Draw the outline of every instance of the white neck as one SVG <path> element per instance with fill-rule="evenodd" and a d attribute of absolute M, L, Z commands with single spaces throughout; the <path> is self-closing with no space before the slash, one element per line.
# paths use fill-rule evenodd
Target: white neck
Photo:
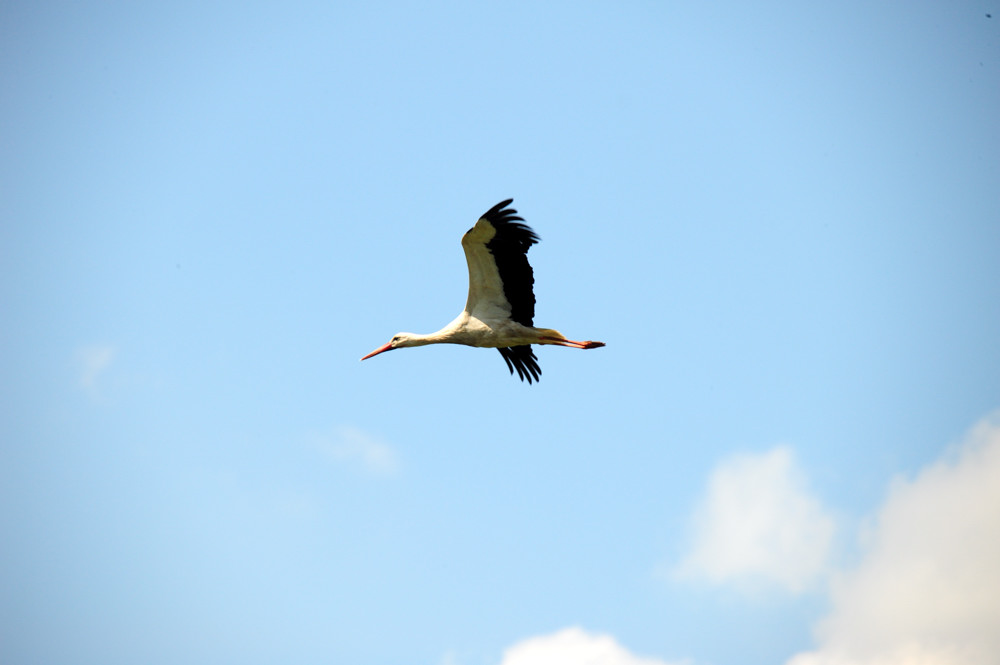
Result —
<path fill-rule="evenodd" d="M 446 328 L 439 331 L 428 334 L 404 333 L 398 334 L 403 337 L 398 347 L 413 347 L 439 343 L 449 343 L 454 333 Z"/>

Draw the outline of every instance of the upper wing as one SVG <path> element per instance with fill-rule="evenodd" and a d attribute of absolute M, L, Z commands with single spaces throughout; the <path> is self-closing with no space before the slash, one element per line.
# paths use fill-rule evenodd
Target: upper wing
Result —
<path fill-rule="evenodd" d="M 532 326 L 534 313 L 533 272 L 526 256 L 528 249 L 540 239 L 525 223 L 514 208 L 506 208 L 513 200 L 508 198 L 489 209 L 461 239 L 469 270 L 469 288 L 466 311 L 480 319 L 508 318 L 525 326 Z"/>

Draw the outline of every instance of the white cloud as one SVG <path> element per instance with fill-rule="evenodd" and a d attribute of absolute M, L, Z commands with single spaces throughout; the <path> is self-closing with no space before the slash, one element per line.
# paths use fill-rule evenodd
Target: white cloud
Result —
<path fill-rule="evenodd" d="M 853 569 L 828 575 L 831 611 L 816 627 L 817 648 L 793 656 L 785 665 L 1000 665 L 1000 413 L 976 425 L 960 444 L 912 478 L 896 478 L 874 520 L 863 530 L 861 560 Z M 819 580 L 825 573 L 835 522 L 810 493 L 789 449 L 779 447 L 764 454 L 733 456 L 714 470 L 698 510 L 693 550 L 673 573 L 722 583 L 767 580 L 795 592 Z M 501 665 L 665 665 L 663 660 L 635 655 L 620 645 L 613 636 L 589 633 L 579 628 L 568 628 L 555 633 L 523 640 L 505 650 Z M 456 662 L 451 653 L 445 663 Z"/>
<path fill-rule="evenodd" d="M 441 658 L 440 665 L 460 665 L 460 662 L 454 651 L 450 650 Z"/>
<path fill-rule="evenodd" d="M 611 635 L 591 634 L 577 627 L 570 627 L 549 635 L 534 637 L 519 642 L 505 650 L 501 665 L 667 665 L 666 661 L 634 655 L 623 647 Z"/>
<path fill-rule="evenodd" d="M 831 612 L 817 627 L 818 648 L 814 652 L 798 654 L 787 665 L 980 665 L 1000 663 L 1000 418 L 994 417 L 975 426 L 962 444 L 945 459 L 929 466 L 912 480 L 896 479 L 871 529 L 864 536 L 864 556 L 857 568 L 836 577 L 831 586 Z"/>
<path fill-rule="evenodd" d="M 690 552 L 673 570 L 674 577 L 685 579 L 703 579 L 715 584 L 734 583 L 738 585 L 772 584 L 794 593 L 803 591 L 818 581 L 826 568 L 835 529 L 834 521 L 807 489 L 803 475 L 796 466 L 791 449 L 779 447 L 760 455 L 737 455 L 723 461 L 712 473 L 705 495 L 695 513 L 693 545 Z"/>
<path fill-rule="evenodd" d="M 80 386 L 92 397 L 96 398 L 98 394 L 98 381 L 111 365 L 117 352 L 112 345 L 90 345 L 79 348 L 76 353 L 77 364 L 79 369 L 78 381 Z"/>
<path fill-rule="evenodd" d="M 331 459 L 339 463 L 355 464 L 372 473 L 383 475 L 395 474 L 399 468 L 399 459 L 394 449 L 373 435 L 356 427 L 340 426 L 334 430 L 333 435 L 321 435 L 315 437 L 317 448 Z"/>

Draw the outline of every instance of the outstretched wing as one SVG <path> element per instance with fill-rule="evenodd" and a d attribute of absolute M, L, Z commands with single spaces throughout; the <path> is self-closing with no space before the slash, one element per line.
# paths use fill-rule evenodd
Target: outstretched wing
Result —
<path fill-rule="evenodd" d="M 526 255 L 531 246 L 539 241 L 538 237 L 510 205 L 513 199 L 506 199 L 488 210 L 463 237 L 462 242 L 469 270 L 469 287 L 466 311 L 472 316 L 484 321 L 508 319 L 526 326 L 533 326 L 535 298 L 533 291 L 533 272 Z M 541 373 L 536 357 L 530 345 L 498 348 L 512 375 L 516 369 L 521 380 L 538 381 Z"/>
<path fill-rule="evenodd" d="M 482 320 L 510 319 L 525 326 L 533 325 L 535 298 L 533 292 L 533 272 L 526 256 L 528 249 L 539 240 L 537 236 L 509 206 L 513 199 L 506 199 L 488 210 L 463 237 L 462 242 L 469 270 L 469 290 L 465 311 Z"/>

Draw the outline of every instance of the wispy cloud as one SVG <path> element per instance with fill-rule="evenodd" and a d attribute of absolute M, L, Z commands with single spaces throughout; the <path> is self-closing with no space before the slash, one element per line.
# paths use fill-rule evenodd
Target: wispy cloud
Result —
<path fill-rule="evenodd" d="M 501 665 L 669 665 L 665 660 L 638 656 L 630 652 L 622 646 L 610 635 L 589 633 L 578 627 L 570 627 L 549 635 L 540 636 L 529 638 L 517 643 L 505 650 Z"/>
<path fill-rule="evenodd" d="M 440 665 L 460 665 L 460 662 L 454 650 L 450 650 L 445 653 L 440 662 Z"/>
<path fill-rule="evenodd" d="M 348 426 L 341 426 L 334 429 L 332 433 L 317 435 L 313 437 L 318 450 L 330 459 L 338 463 L 354 465 L 370 473 L 380 475 L 392 475 L 398 472 L 400 467 L 399 457 L 393 448 L 374 435 L 356 427 Z"/>
<path fill-rule="evenodd" d="M 834 520 L 808 491 L 803 474 L 797 467 L 791 449 L 779 446 L 766 453 L 754 455 L 737 455 L 724 460 L 713 472 L 693 519 L 693 540 L 690 553 L 670 571 L 676 579 L 702 579 L 715 584 L 731 583 L 741 586 L 766 584 L 775 585 L 793 593 L 801 592 L 817 582 L 825 570 L 835 530 Z"/>
<path fill-rule="evenodd" d="M 1000 662 L 1000 479 L 1000 415 L 977 424 L 951 456 L 928 466 L 912 480 L 896 479 L 872 526 L 863 534 L 864 556 L 857 568 L 836 576 L 831 587 L 831 613 L 817 625 L 818 649 L 792 658 L 787 665 L 974 665 Z"/>
<path fill-rule="evenodd" d="M 95 399 L 99 397 L 99 380 L 107 371 L 114 360 L 116 353 L 115 346 L 106 345 L 89 345 L 78 348 L 76 354 L 76 359 L 78 370 L 78 384 L 88 395 Z"/>

